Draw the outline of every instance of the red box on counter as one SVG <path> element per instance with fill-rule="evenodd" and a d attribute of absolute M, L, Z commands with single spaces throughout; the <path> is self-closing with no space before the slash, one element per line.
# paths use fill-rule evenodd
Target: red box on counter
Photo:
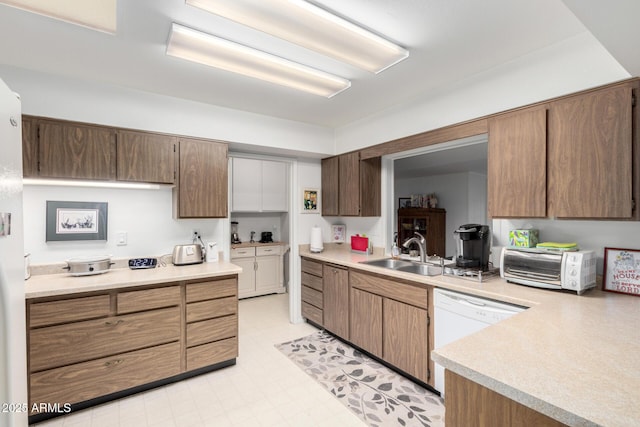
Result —
<path fill-rule="evenodd" d="M 369 240 L 367 237 L 355 236 L 351 236 L 351 250 L 359 252 L 368 253 L 369 244 Z"/>

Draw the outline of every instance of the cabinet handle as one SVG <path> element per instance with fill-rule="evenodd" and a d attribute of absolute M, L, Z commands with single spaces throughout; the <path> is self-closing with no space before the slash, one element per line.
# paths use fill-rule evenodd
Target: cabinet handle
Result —
<path fill-rule="evenodd" d="M 105 362 L 104 365 L 106 367 L 115 366 L 120 364 L 125 360 L 121 359 L 115 359 L 117 360 L 109 361 Z"/>
<path fill-rule="evenodd" d="M 254 271 L 257 271 L 258 269 L 258 263 L 256 262 L 254 262 Z"/>
<path fill-rule="evenodd" d="M 263 249 L 263 252 L 272 252 L 272 249 Z"/>
<path fill-rule="evenodd" d="M 105 326 L 115 326 L 123 322 L 123 320 L 119 319 L 118 320 L 112 321 L 105 321 Z"/>

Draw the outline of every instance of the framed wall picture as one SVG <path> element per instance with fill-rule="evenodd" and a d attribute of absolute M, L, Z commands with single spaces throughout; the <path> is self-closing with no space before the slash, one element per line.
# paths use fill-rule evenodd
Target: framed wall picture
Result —
<path fill-rule="evenodd" d="M 603 290 L 607 291 L 640 296 L 640 250 L 632 249 L 610 248 L 604 247 L 604 254 L 603 283 Z"/>
<path fill-rule="evenodd" d="M 312 188 L 303 188 L 302 192 L 303 194 L 303 198 L 302 213 L 320 213 L 320 209 L 319 190 Z"/>
<path fill-rule="evenodd" d="M 107 240 L 107 203 L 103 202 L 78 202 L 56 201 L 47 201 L 46 216 L 46 241 L 67 241 L 90 240 Z"/>
<path fill-rule="evenodd" d="M 345 242 L 346 234 L 346 225 L 332 225 L 332 242 L 335 243 L 343 243 Z"/>

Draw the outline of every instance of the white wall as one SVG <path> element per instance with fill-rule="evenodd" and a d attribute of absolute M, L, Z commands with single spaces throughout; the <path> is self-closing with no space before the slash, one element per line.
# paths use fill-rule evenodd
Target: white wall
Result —
<path fill-rule="evenodd" d="M 338 154 L 476 118 L 630 77 L 627 73 L 590 33 L 585 33 L 554 45 L 534 52 L 447 87 L 441 91 L 419 94 L 413 100 L 337 129 L 336 134 L 336 150 Z"/>
<path fill-rule="evenodd" d="M 455 253 L 455 243 L 453 235 L 453 231 L 461 225 L 474 222 L 486 224 L 486 176 L 475 173 L 457 173 L 407 179 L 395 179 L 395 207 L 399 197 L 408 197 L 412 194 L 418 194 L 435 193 L 438 200 L 438 207 L 446 210 L 446 255 L 451 257 Z"/>
<path fill-rule="evenodd" d="M 240 144 L 234 149 L 242 149 L 242 144 L 247 144 L 253 149 L 268 149 L 273 152 L 288 153 L 303 153 L 310 156 L 314 153 L 321 156 L 333 155 L 333 129 L 220 107 L 113 86 L 91 83 L 0 65 L 0 76 L 13 90 L 21 95 L 23 114 L 42 116 L 106 125 L 221 140 Z"/>
<path fill-rule="evenodd" d="M 171 253 L 176 244 L 191 243 L 192 231 L 197 229 L 205 242 L 228 242 L 228 238 L 223 233 L 223 219 L 173 219 L 172 214 L 172 193 L 170 188 L 154 190 L 94 188 L 47 186 L 29 186 L 24 187 L 25 252 L 31 253 L 32 264 L 60 262 L 72 257 L 109 254 L 116 258 L 145 257 L 153 257 Z M 88 241 L 46 242 L 46 204 L 47 200 L 56 201 L 108 202 L 108 233 L 106 241 Z M 117 246 L 115 236 L 116 232 L 127 232 L 128 244 L 124 246 Z"/>

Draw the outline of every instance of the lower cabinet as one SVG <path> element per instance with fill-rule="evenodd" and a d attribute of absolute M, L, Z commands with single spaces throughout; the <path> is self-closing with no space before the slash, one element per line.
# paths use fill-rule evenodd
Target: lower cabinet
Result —
<path fill-rule="evenodd" d="M 566 425 L 472 381 L 445 369 L 446 406 L 445 421 L 447 427 L 487 426 L 500 427 L 525 427 L 529 426 L 562 427 Z"/>
<path fill-rule="evenodd" d="M 303 257 L 301 261 L 302 307 L 302 315 L 310 321 L 386 362 L 420 381 L 433 386 L 431 372 L 433 368 L 429 353 L 432 349 L 432 332 L 429 319 L 430 304 L 432 300 L 432 288 L 421 284 L 334 265 Z"/>
<path fill-rule="evenodd" d="M 30 299 L 26 302 L 29 386 L 29 407 L 34 408 L 34 403 L 76 404 L 163 380 L 197 369 L 233 360 L 238 356 L 237 276 L 192 281 L 95 292 L 78 297 L 74 295 Z"/>
<path fill-rule="evenodd" d="M 273 293 L 281 293 L 285 292 L 283 274 L 283 262 L 282 257 L 285 246 L 279 245 L 268 245 L 270 246 L 247 247 L 235 248 L 231 249 L 231 262 L 241 267 L 244 270 L 238 275 L 239 287 L 239 298 L 243 298 L 268 294 Z"/>

